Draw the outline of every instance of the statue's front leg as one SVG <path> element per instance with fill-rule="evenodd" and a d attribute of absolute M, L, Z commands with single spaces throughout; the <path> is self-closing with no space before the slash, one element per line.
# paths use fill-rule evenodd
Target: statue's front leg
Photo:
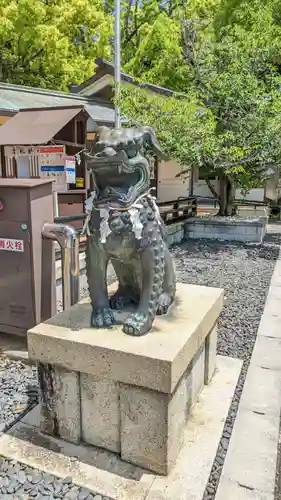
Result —
<path fill-rule="evenodd" d="M 91 326 L 96 327 L 107 327 L 113 325 L 115 321 L 114 316 L 109 306 L 109 302 L 108 295 L 106 275 L 108 261 L 108 257 L 103 245 L 94 234 L 87 237 L 86 252 L 86 262 L 87 272 L 89 291 L 92 307 Z"/>
<path fill-rule="evenodd" d="M 140 253 L 140 263 L 142 275 L 142 288 L 138 310 L 126 319 L 123 326 L 123 331 L 127 334 L 135 336 L 139 336 L 145 334 L 151 329 L 156 313 L 158 306 L 159 298 L 161 294 L 162 290 L 164 275 L 165 253 L 165 245 L 162 239 L 158 225 L 154 224 L 152 228 L 148 231 L 150 234 L 149 243 Z"/>

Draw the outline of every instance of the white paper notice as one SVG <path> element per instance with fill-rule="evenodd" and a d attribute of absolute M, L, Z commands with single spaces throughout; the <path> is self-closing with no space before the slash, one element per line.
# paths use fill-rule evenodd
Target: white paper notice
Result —
<path fill-rule="evenodd" d="M 75 184 L 76 182 L 76 166 L 75 159 L 72 160 L 68 159 L 65 162 L 65 166 L 66 180 L 67 184 Z"/>
<path fill-rule="evenodd" d="M 24 252 L 24 241 L 22 240 L 10 239 L 4 238 L 0 238 L 0 250 L 10 251 L 15 252 Z"/>

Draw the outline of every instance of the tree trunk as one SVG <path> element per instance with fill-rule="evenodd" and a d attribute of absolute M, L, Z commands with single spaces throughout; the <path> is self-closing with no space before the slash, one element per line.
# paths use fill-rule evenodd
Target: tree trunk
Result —
<path fill-rule="evenodd" d="M 219 200 L 218 198 L 219 204 L 219 209 L 218 216 L 232 216 L 234 213 L 234 208 L 233 204 L 234 198 L 234 187 L 231 178 L 223 173 L 219 174 Z"/>
<path fill-rule="evenodd" d="M 227 187 L 226 178 L 224 174 L 220 174 L 219 177 L 219 210 L 218 215 L 221 216 L 226 216 L 227 214 Z"/>
<path fill-rule="evenodd" d="M 235 207 L 234 203 L 235 197 L 235 188 L 232 180 L 229 176 L 228 178 L 227 199 L 227 212 L 229 216 L 231 216 L 235 215 Z"/>
<path fill-rule="evenodd" d="M 214 197 L 214 198 L 219 204 L 219 209 L 218 216 L 230 216 L 234 215 L 235 211 L 233 202 L 235 197 L 235 191 L 233 182 L 231 178 L 227 174 L 226 176 L 222 171 L 219 175 L 219 193 L 217 193 L 210 180 L 207 176 L 205 179 L 206 183 Z"/>

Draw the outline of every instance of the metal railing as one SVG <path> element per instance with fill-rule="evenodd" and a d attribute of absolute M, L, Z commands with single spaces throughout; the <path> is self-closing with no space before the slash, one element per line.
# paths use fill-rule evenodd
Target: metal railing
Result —
<path fill-rule="evenodd" d="M 244 199 L 240 198 L 242 199 L 234 199 L 233 202 L 234 205 L 245 205 L 254 206 L 254 208 L 261 206 L 268 206 L 270 202 L 266 201 L 250 200 Z M 219 202 L 212 197 L 206 197 L 194 195 L 196 196 L 194 196 L 196 199 L 199 206 L 201 201 L 201 206 L 205 206 L 202 204 L 206 203 L 205 207 L 206 206 L 211 206 L 215 208 L 219 208 Z"/>
<path fill-rule="evenodd" d="M 68 225 L 55 222 L 53 223 L 45 223 L 42 229 L 42 237 L 58 242 L 61 250 L 62 268 L 62 286 L 63 308 L 64 310 L 79 302 L 80 297 L 79 274 L 79 236 L 74 228 Z"/>
<path fill-rule="evenodd" d="M 175 200 L 170 201 L 166 202 L 158 202 L 157 204 L 159 208 L 161 216 L 165 224 L 169 225 L 170 224 L 178 220 L 180 220 L 195 216 L 197 208 L 197 202 L 196 197 L 192 196 L 187 197 L 179 197 Z"/>
<path fill-rule="evenodd" d="M 65 216 L 58 216 L 54 218 L 54 222 L 56 223 L 67 224 L 67 223 L 83 221 L 86 219 L 87 215 L 86 213 L 82 213 L 80 214 L 76 214 Z"/>

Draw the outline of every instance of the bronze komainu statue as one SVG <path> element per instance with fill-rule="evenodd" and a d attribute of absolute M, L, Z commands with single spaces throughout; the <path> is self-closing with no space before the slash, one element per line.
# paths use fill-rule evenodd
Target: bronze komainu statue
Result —
<path fill-rule="evenodd" d="M 101 127 L 93 144 L 91 152 L 86 155 L 86 164 L 93 176 L 94 190 L 86 203 L 87 219 L 85 225 L 87 235 L 86 255 L 89 290 L 92 306 L 91 325 L 95 327 L 109 327 L 115 323 L 113 310 L 135 305 L 135 311 L 124 321 L 123 332 L 132 335 L 142 335 L 149 332 L 156 314 L 165 314 L 173 301 L 175 294 L 175 275 L 171 255 L 167 247 L 165 227 L 161 218 L 154 198 L 150 193 L 150 180 L 149 153 L 164 158 L 156 139 L 154 131 L 151 127 L 112 129 Z M 108 297 L 106 274 L 109 260 L 111 261 L 119 282 L 118 288 L 114 296 Z"/>

